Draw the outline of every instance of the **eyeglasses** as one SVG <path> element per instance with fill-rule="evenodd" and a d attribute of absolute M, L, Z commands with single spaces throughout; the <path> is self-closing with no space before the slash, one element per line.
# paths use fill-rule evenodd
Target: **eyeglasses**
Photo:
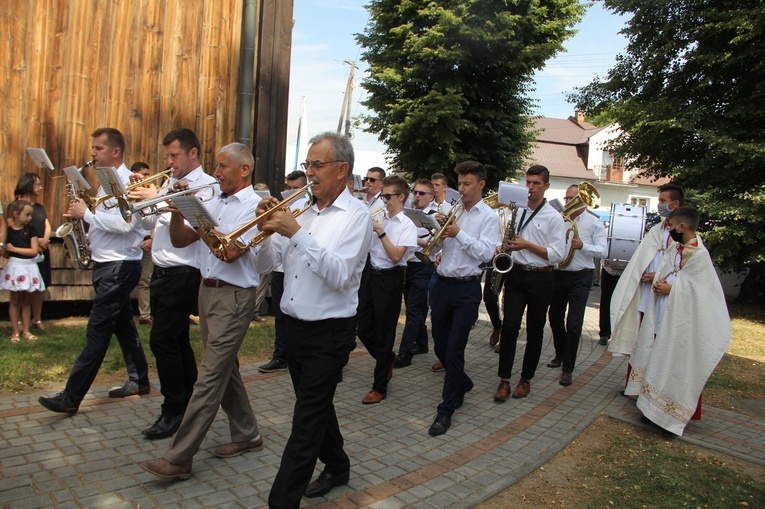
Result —
<path fill-rule="evenodd" d="M 381 194 L 381 196 L 384 200 L 388 201 L 389 200 L 393 197 L 404 193 L 391 193 L 387 194 Z"/>
<path fill-rule="evenodd" d="M 345 162 L 341 160 L 336 160 L 323 162 L 316 160 L 314 161 L 306 161 L 299 164 L 303 170 L 308 170 L 309 168 L 315 171 L 319 170 L 325 165 L 333 163 Z"/>
<path fill-rule="evenodd" d="M 422 191 L 414 190 L 413 193 L 414 195 L 421 196 L 433 194 L 427 191 Z"/>
<path fill-rule="evenodd" d="M 365 182 L 369 182 L 374 183 L 381 180 L 380 178 L 366 177 L 362 180 Z"/>

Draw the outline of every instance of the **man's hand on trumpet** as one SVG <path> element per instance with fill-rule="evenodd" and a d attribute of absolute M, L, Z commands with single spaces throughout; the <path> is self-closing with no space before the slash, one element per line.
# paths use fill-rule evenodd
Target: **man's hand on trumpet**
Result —
<path fill-rule="evenodd" d="M 279 210 L 271 212 L 266 221 L 258 225 L 261 232 L 262 231 L 278 233 L 290 239 L 300 228 L 293 214 L 290 210 Z M 257 217 L 266 213 L 279 203 L 279 200 L 272 196 L 268 196 L 261 200 L 256 211 Z"/>
<path fill-rule="evenodd" d="M 134 202 L 138 202 L 147 200 L 153 198 L 157 196 L 157 191 L 156 187 L 152 185 L 142 186 L 131 189 L 126 196 L 129 201 Z"/>

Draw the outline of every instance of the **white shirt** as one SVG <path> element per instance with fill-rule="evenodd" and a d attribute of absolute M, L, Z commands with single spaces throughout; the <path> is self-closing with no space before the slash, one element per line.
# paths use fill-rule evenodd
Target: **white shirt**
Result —
<path fill-rule="evenodd" d="M 562 271 L 569 271 L 573 272 L 588 269 L 595 269 L 593 258 L 606 258 L 608 249 L 607 236 L 602 221 L 601 221 L 585 210 L 578 216 L 574 220 L 578 231 L 579 237 L 583 244 L 581 250 L 575 250 L 571 262 L 565 268 L 558 268 Z M 567 257 L 570 243 L 566 245 L 566 255 Z M 571 240 L 574 236 L 572 232 Z"/>
<path fill-rule="evenodd" d="M 370 260 L 373 267 L 379 269 L 387 269 L 397 266 L 406 266 L 406 262 L 409 255 L 414 251 L 417 246 L 417 229 L 412 221 L 401 211 L 390 219 L 387 212 L 385 213 L 381 223 L 386 235 L 395 246 L 407 248 L 400 260 L 394 265 L 387 253 L 382 243 L 384 239 L 378 238 L 373 229 L 370 248 Z"/>
<path fill-rule="evenodd" d="M 368 208 L 345 189 L 333 202 L 320 211 L 315 202 L 309 210 L 296 219 L 302 228 L 291 238 L 283 241 L 282 260 L 284 268 L 284 291 L 280 305 L 282 312 L 294 318 L 306 321 L 315 321 L 332 318 L 346 318 L 355 316 L 358 303 L 358 293 L 362 271 L 369 251 L 371 220 Z"/>
<path fill-rule="evenodd" d="M 447 214 L 449 213 L 453 206 L 452 204 L 445 200 L 439 204 L 434 201 L 432 203 L 438 213 Z"/>
<path fill-rule="evenodd" d="M 219 260 L 210 250 L 206 244 L 200 240 L 196 242 L 198 258 L 200 262 L 200 271 L 203 278 L 221 280 L 233 285 L 245 288 L 257 287 L 259 283 L 259 273 L 269 273 L 272 269 L 272 259 L 270 249 L 270 238 L 257 246 L 252 248 L 235 261 L 230 263 Z M 233 195 L 225 196 L 218 194 L 207 203 L 207 207 L 211 215 L 218 223 L 216 230 L 224 234 L 231 232 L 256 217 L 256 208 L 261 199 L 249 185 Z M 238 239 L 247 244 L 258 232 L 258 228 L 252 227 Z"/>
<path fill-rule="evenodd" d="M 553 265 L 564 259 L 568 252 L 565 243 L 565 234 L 567 226 L 559 212 L 544 202 L 536 215 L 529 221 L 534 211 L 527 209 L 519 210 L 516 219 L 516 232 L 518 236 L 537 245 L 545 247 L 547 252 L 547 259 L 538 256 L 527 249 L 512 252 L 512 257 L 515 263 L 529 266 L 542 267 Z"/>
<path fill-rule="evenodd" d="M 468 212 L 464 212 L 457 221 L 460 231 L 455 238 L 444 238 L 441 262 L 437 269 L 438 274 L 447 277 L 463 277 L 481 275 L 480 265 L 491 261 L 495 251 L 495 247 L 499 241 L 499 220 L 497 215 L 480 199 Z"/>
<path fill-rule="evenodd" d="M 88 235 L 92 260 L 96 262 L 141 261 L 143 254 L 140 245 L 148 232 L 142 227 L 139 215 L 134 213 L 130 224 L 123 218 L 118 207 L 106 209 L 103 201 L 97 208 L 96 215 L 86 209 L 83 220 L 91 226 Z M 129 182 L 131 173 L 123 163 L 117 170 L 117 174 L 126 186 Z M 96 196 L 101 196 L 105 194 L 103 189 L 100 185 Z M 110 206 L 116 203 L 114 199 L 106 201 Z"/>
<path fill-rule="evenodd" d="M 155 265 L 162 268 L 189 266 L 199 268 L 198 251 L 196 245 L 192 245 L 182 248 L 173 247 L 170 237 L 169 228 L 171 213 L 167 212 L 160 215 L 150 215 L 142 219 L 144 227 L 150 230 L 154 228 L 152 247 L 152 260 Z M 215 178 L 205 173 L 200 166 L 180 179 L 171 178 L 169 183 L 162 195 L 172 191 L 175 182 L 179 181 L 188 183 L 190 188 L 214 182 Z M 196 195 L 208 200 L 211 196 L 219 194 L 220 189 L 216 186 L 200 190 Z M 162 202 L 157 207 L 163 207 L 167 205 Z"/>

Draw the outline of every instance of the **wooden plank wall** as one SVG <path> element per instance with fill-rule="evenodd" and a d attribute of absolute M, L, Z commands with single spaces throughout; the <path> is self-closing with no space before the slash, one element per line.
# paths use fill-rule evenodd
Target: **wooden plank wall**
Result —
<path fill-rule="evenodd" d="M 39 172 L 25 151 L 26 147 L 44 147 L 58 171 L 69 165 L 80 166 L 90 158 L 90 133 L 98 127 L 111 126 L 122 131 L 126 139 L 126 164 L 141 160 L 160 170 L 165 167 L 161 142 L 163 135 L 175 127 L 188 126 L 196 131 L 203 145 L 203 167 L 212 172 L 216 150 L 234 139 L 234 133 L 243 0 L 18 0 L 0 5 L 0 52 L 4 55 L 0 62 L 0 158 L 3 162 L 0 199 L 10 200 L 17 178 L 26 171 Z M 51 217 L 58 219 L 66 207 L 64 180 L 40 171 L 44 188 L 43 204 Z M 86 177 L 96 183 L 93 170 L 86 170 Z"/>
<path fill-rule="evenodd" d="M 243 0 L 3 0 L 0 6 L 0 148 L 0 199 L 4 204 L 11 199 L 17 179 L 24 172 L 40 173 L 44 189 L 41 202 L 45 207 L 54 230 L 63 220 L 60 215 L 66 210 L 65 178 L 52 178 L 68 165 L 80 166 L 90 159 L 90 134 L 96 127 L 116 127 L 126 136 L 126 164 L 142 160 L 158 171 L 166 167 L 161 140 L 170 129 L 184 126 L 195 130 L 203 145 L 203 167 L 211 173 L 218 148 L 235 140 L 235 123 Z M 44 147 L 57 170 L 51 174 L 37 168 L 25 151 L 26 147 Z M 65 271 L 53 277 L 60 282 L 90 285 L 90 272 L 69 273 Z M 56 249 L 54 270 L 63 261 L 60 244 Z M 97 183 L 92 168 L 84 172 L 91 184 Z"/>

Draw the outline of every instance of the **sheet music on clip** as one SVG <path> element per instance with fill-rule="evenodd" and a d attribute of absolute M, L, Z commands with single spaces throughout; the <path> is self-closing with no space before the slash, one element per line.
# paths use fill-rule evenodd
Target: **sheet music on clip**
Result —
<path fill-rule="evenodd" d="M 49 170 L 54 170 L 54 166 L 51 161 L 47 154 L 43 148 L 37 148 L 27 147 L 27 151 L 32 158 L 36 165 L 40 168 L 46 168 Z"/>
<path fill-rule="evenodd" d="M 414 223 L 417 228 L 424 228 L 430 231 L 441 229 L 441 225 L 436 221 L 434 213 L 431 215 L 427 214 L 420 210 L 411 208 L 404 208 L 403 213 Z"/>
<path fill-rule="evenodd" d="M 193 228 L 216 227 L 218 225 L 204 205 L 201 198 L 193 195 L 175 197 L 171 202 L 177 207 L 186 220 L 190 223 Z"/>
<path fill-rule="evenodd" d="M 120 178 L 116 168 L 112 167 L 99 167 L 95 169 L 97 177 L 106 195 L 114 195 L 123 196 L 127 194 L 127 190 Z"/>
<path fill-rule="evenodd" d="M 452 188 L 447 187 L 445 197 L 445 201 L 453 205 L 461 201 L 461 197 L 460 192 Z"/>
<path fill-rule="evenodd" d="M 78 170 L 77 166 L 71 166 L 63 169 L 69 182 L 73 185 L 76 191 L 85 191 L 90 190 L 91 186 Z"/>
<path fill-rule="evenodd" d="M 506 206 L 514 202 L 519 208 L 527 208 L 529 191 L 525 185 L 514 184 L 504 181 L 500 181 L 498 187 L 498 202 Z"/>

